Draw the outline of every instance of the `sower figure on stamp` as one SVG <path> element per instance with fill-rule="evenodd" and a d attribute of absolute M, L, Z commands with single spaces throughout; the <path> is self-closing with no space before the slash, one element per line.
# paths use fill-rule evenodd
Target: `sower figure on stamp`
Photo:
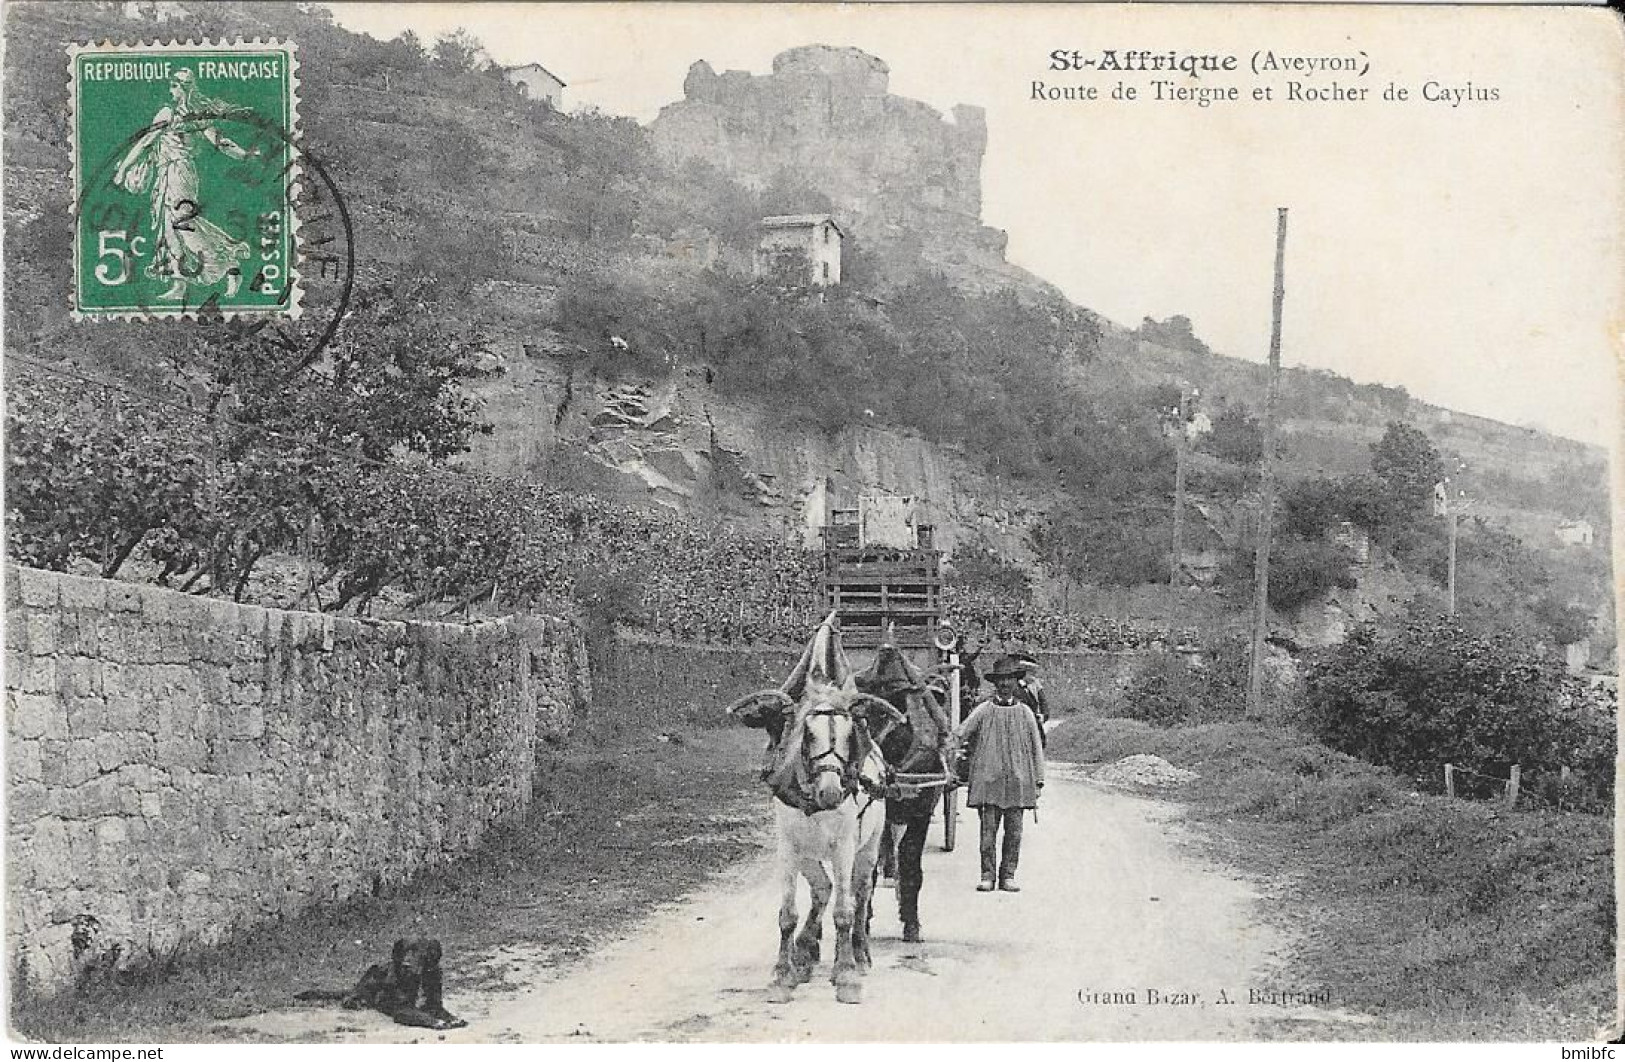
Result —
<path fill-rule="evenodd" d="M 194 72 L 182 68 L 170 78 L 171 105 L 159 110 L 148 128 L 122 158 L 113 177 L 117 185 L 132 193 L 150 196 L 153 249 L 146 275 L 170 280 L 170 287 L 158 297 L 165 299 L 185 298 L 189 285 L 208 286 L 227 280 L 227 295 L 234 295 L 241 282 L 241 262 L 249 257 L 249 246 L 204 216 L 204 208 L 214 203 L 200 188 L 198 156 L 208 146 L 237 161 L 256 156 L 257 150 L 245 149 L 223 135 L 218 128 L 219 119 L 252 113 L 206 96 L 199 92 Z"/>
<path fill-rule="evenodd" d="M 970 745 L 968 804 L 978 809 L 981 825 L 981 877 L 976 890 L 986 892 L 997 888 L 1010 892 L 1020 891 L 1015 879 L 1021 849 L 1023 812 L 1035 807 L 1044 782 L 1044 756 L 1041 732 L 1033 711 L 1018 698 L 1018 682 L 1026 671 L 1014 657 L 1006 655 L 997 661 L 986 677 L 995 684 L 994 696 L 980 703 L 957 732 L 962 746 Z M 998 844 L 1001 826 L 1003 831 L 1002 852 Z"/>

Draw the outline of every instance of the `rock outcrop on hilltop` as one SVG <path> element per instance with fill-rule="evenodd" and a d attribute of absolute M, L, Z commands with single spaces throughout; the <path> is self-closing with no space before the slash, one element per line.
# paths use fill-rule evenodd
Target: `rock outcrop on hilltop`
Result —
<path fill-rule="evenodd" d="M 728 70 L 718 74 L 704 59 L 692 64 L 684 83 L 684 99 L 664 107 L 651 127 L 658 150 L 673 160 L 704 159 L 749 186 L 763 189 L 784 175 L 805 182 L 830 198 L 843 225 L 861 244 L 896 265 L 926 263 L 971 288 L 1048 285 L 1005 261 L 1006 233 L 981 224 L 981 165 L 986 146 L 985 114 L 981 107 L 956 105 L 949 120 L 928 104 L 889 93 L 889 67 L 880 59 L 855 48 L 812 45 L 790 49 L 775 57 L 770 75 Z"/>

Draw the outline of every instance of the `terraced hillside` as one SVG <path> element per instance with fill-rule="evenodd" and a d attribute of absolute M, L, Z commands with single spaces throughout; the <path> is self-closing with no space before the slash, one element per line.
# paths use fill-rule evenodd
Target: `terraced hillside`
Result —
<path fill-rule="evenodd" d="M 969 105 L 948 118 L 889 93 L 877 58 L 801 48 L 746 92 L 701 69 L 652 132 L 627 119 L 595 113 L 562 114 L 525 99 L 460 43 L 375 42 L 291 6 L 197 7 L 160 26 L 127 19 L 118 4 L 70 11 L 36 4 L 7 12 L 14 60 L 6 69 L 7 322 L 12 351 L 137 378 L 177 339 L 164 328 L 87 329 L 67 319 L 70 182 L 63 49 L 92 23 L 105 38 L 217 35 L 226 23 L 299 42 L 301 140 L 335 177 L 354 218 L 361 283 L 421 274 L 434 280 L 432 314 L 482 330 L 497 374 L 481 387 L 494 434 L 477 442 L 473 462 L 605 486 L 709 520 L 721 516 L 796 536 L 808 523 L 808 496 L 825 479 L 838 493 L 877 488 L 916 495 L 928 506 L 946 545 L 978 540 L 1026 563 L 1043 557 L 1032 533 L 1059 511 L 1081 505 L 1135 513 L 1134 534 L 1164 536 L 1172 466 L 1157 417 L 1171 385 L 1199 386 L 1209 407 L 1262 405 L 1263 370 L 1146 326 L 1134 330 L 1067 303 L 1048 284 L 1004 260 L 1002 236 L 980 224 L 978 111 Z M 1607 495 L 1601 451 L 1562 439 L 1430 407 L 1398 391 L 1317 372 L 1288 371 L 1284 393 L 1287 475 L 1360 471 L 1389 420 L 1406 419 L 1427 431 L 1490 519 L 1584 574 L 1605 604 Z M 853 219 L 847 290 L 824 302 L 754 288 L 747 273 L 761 215 L 819 208 Z M 777 173 L 759 135 L 787 91 L 882 117 L 850 124 L 850 151 L 828 172 Z M 929 146 L 934 137 L 953 148 L 944 170 L 876 193 L 853 167 Z M 1242 519 L 1239 470 L 1220 463 L 1192 489 L 1221 539 Z M 1589 554 L 1559 547 L 1554 530 L 1567 519 L 1588 519 L 1600 537 Z M 733 129 L 732 147 L 707 162 L 682 144 L 709 129 Z"/>

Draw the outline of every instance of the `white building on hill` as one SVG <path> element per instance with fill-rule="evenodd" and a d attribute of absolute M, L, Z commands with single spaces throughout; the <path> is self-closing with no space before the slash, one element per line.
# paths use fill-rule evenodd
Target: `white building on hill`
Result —
<path fill-rule="evenodd" d="M 1594 528 L 1587 520 L 1565 521 L 1557 527 L 1556 536 L 1561 542 L 1567 545 L 1578 545 L 1589 548 L 1594 544 Z"/>
<path fill-rule="evenodd" d="M 519 87 L 530 100 L 545 102 L 555 109 L 562 109 L 562 96 L 566 83 L 537 62 L 519 66 L 505 68 L 504 74 L 509 81 Z"/>
<path fill-rule="evenodd" d="M 838 285 L 841 280 L 841 249 L 843 233 L 831 216 L 826 214 L 766 216 L 761 222 L 762 234 L 755 261 L 756 276 L 768 276 L 782 268 L 787 258 L 804 255 L 807 271 L 807 282 L 816 286 Z"/>

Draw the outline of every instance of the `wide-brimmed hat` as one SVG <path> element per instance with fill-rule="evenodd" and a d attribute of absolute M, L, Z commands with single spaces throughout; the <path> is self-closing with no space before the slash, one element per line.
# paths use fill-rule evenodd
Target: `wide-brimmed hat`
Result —
<path fill-rule="evenodd" d="M 1019 666 L 1028 671 L 1035 671 L 1040 667 L 1040 663 L 1035 654 L 1021 649 L 1016 649 L 1009 654 Z"/>
<path fill-rule="evenodd" d="M 1030 667 L 1023 661 L 1014 656 L 1006 654 L 1000 657 L 989 670 L 984 673 L 984 677 L 990 680 L 996 680 L 1002 677 L 1019 677 L 1026 674 Z"/>

